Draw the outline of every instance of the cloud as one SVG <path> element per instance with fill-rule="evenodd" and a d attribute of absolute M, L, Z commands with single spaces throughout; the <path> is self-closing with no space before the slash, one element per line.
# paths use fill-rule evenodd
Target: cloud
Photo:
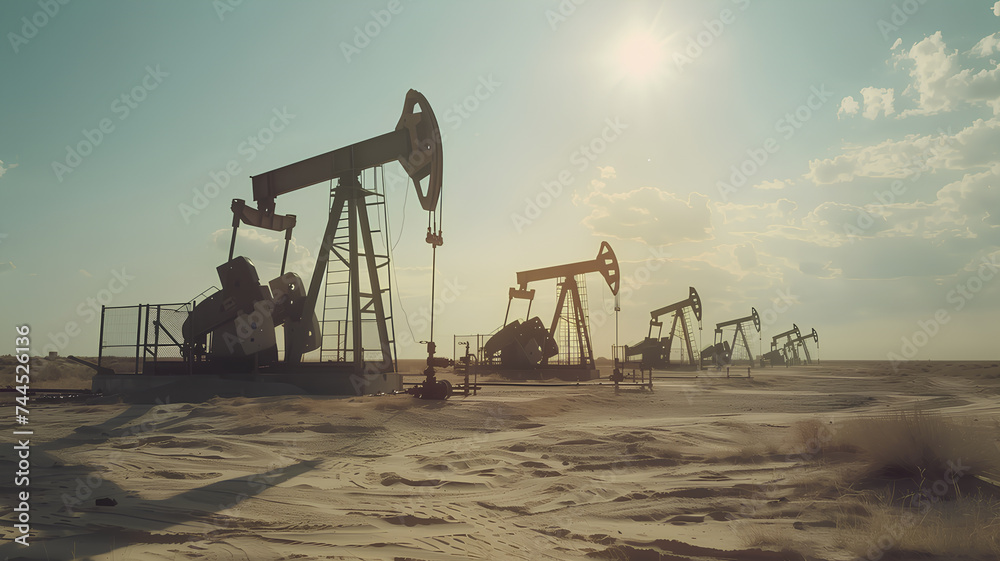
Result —
<path fill-rule="evenodd" d="M 830 268 L 831 262 L 820 263 L 813 261 L 807 261 L 799 263 L 799 271 L 807 275 L 822 278 L 834 278 L 842 274 L 842 271 Z"/>
<path fill-rule="evenodd" d="M 269 272 L 263 269 L 273 269 L 275 275 L 280 268 L 281 260 L 284 249 L 284 238 L 283 233 L 274 233 L 270 231 L 247 227 L 243 227 L 238 230 L 235 255 L 242 255 L 247 257 L 255 264 L 262 283 L 267 283 L 271 278 L 264 278 Z M 294 272 L 303 277 L 311 274 L 316 259 L 311 257 L 311 252 L 293 237 L 289 246 L 289 250 L 286 266 L 286 272 Z M 210 234 L 212 241 L 216 247 L 228 252 L 232 230 L 227 228 L 218 230 Z"/>
<path fill-rule="evenodd" d="M 907 51 L 896 55 L 897 61 L 905 63 L 912 62 L 913 66 L 909 73 L 914 82 L 904 91 L 918 94 L 918 107 L 903 112 L 902 116 L 917 114 L 927 115 L 953 110 L 956 98 L 949 93 L 949 80 L 958 73 L 957 51 L 948 52 L 940 31 L 916 43 Z"/>
<path fill-rule="evenodd" d="M 0 263 L 0 274 L 4 274 L 14 270 L 17 267 L 10 261 L 4 263 Z"/>
<path fill-rule="evenodd" d="M 738 204 L 734 203 L 714 204 L 715 211 L 722 220 L 722 224 L 726 225 L 741 224 L 741 229 L 746 228 L 750 230 L 762 231 L 769 225 L 780 223 L 789 224 L 793 218 L 792 213 L 798 208 L 797 204 L 785 197 L 773 202 L 751 205 Z"/>
<path fill-rule="evenodd" d="M 758 261 L 757 254 L 752 244 L 747 243 L 734 248 L 733 253 L 741 269 L 745 271 L 753 268 L 758 265 Z"/>
<path fill-rule="evenodd" d="M 901 237 L 875 237 L 863 238 L 853 245 L 837 247 L 830 252 L 831 267 L 841 269 L 844 277 L 854 279 L 890 279 L 906 277 L 923 277 L 949 275 L 960 269 L 968 259 L 966 250 L 956 251 L 962 245 L 953 242 L 929 244 L 925 238 L 899 236 Z"/>
<path fill-rule="evenodd" d="M 614 167 L 610 166 L 603 167 L 599 166 L 596 168 L 600 171 L 601 179 L 612 179 L 616 177 L 616 171 Z"/>
<path fill-rule="evenodd" d="M 817 184 L 831 184 L 848 182 L 857 177 L 901 179 L 914 179 L 925 173 L 940 170 L 980 170 L 1000 164 L 1000 118 L 996 117 L 987 120 L 979 119 L 957 133 L 944 132 L 934 135 L 909 135 L 899 140 L 890 139 L 874 145 L 846 147 L 843 153 L 832 158 L 812 160 L 808 163 L 809 171 L 803 176 Z"/>
<path fill-rule="evenodd" d="M 711 222 L 707 196 L 693 192 L 686 200 L 672 193 L 653 187 L 643 187 L 624 192 L 609 192 L 601 182 L 594 182 L 592 191 L 583 197 L 583 203 L 592 208 L 590 214 L 583 219 L 583 224 L 588 227 L 596 234 L 621 239 L 638 241 L 651 245 L 665 245 L 688 241 L 697 241 L 711 239 Z"/>
<path fill-rule="evenodd" d="M 793 184 L 791 180 L 772 180 L 768 181 L 766 180 L 754 186 L 755 189 L 768 190 L 776 190 L 783 189 Z"/>
<path fill-rule="evenodd" d="M 980 167 L 988 167 L 1000 162 L 1000 121 L 995 118 L 988 120 L 978 119 L 949 139 L 949 149 L 943 152 L 942 166 L 952 169 L 968 169 Z"/>
<path fill-rule="evenodd" d="M 6 164 L 5 165 L 3 161 L 0 161 L 0 177 L 1 177 L 9 170 L 17 167 L 19 165 L 17 164 Z"/>
<path fill-rule="evenodd" d="M 912 82 L 904 91 L 904 95 L 916 96 L 916 107 L 903 111 L 899 116 L 931 115 L 955 110 L 963 104 L 984 103 L 992 108 L 995 114 L 1000 114 L 1000 66 L 991 61 L 993 68 L 978 70 L 961 67 L 957 50 L 949 50 L 940 31 L 914 44 L 910 49 L 894 54 L 895 64 L 911 67 L 909 72 Z M 994 34 L 979 41 L 969 53 L 986 57 L 995 50 L 1000 39 Z"/>
<path fill-rule="evenodd" d="M 881 212 L 881 208 L 871 210 L 853 205 L 833 202 L 826 202 L 819 205 L 803 219 L 803 225 L 826 236 L 833 236 L 842 242 L 847 240 L 848 235 L 859 236 L 873 236 L 889 228 L 888 221 Z"/>
<path fill-rule="evenodd" d="M 842 99 L 837 115 L 839 120 L 841 115 L 850 116 L 857 115 L 859 108 L 859 103 L 855 100 L 853 96 L 847 96 Z"/>
<path fill-rule="evenodd" d="M 994 4 L 994 5 L 992 9 L 994 15 L 1000 17 L 1000 1 L 999 1 Z"/>
<path fill-rule="evenodd" d="M 808 165 L 810 171 L 803 176 L 817 184 L 830 184 L 847 182 L 857 177 L 904 179 L 938 168 L 962 169 L 963 165 L 970 166 L 973 159 L 962 156 L 963 152 L 971 154 L 980 148 L 961 145 L 960 132 L 958 136 L 945 133 L 934 135 L 909 135 L 900 140 L 888 139 L 876 145 L 847 147 L 843 153 L 832 158 L 811 160 Z"/>
<path fill-rule="evenodd" d="M 881 112 L 885 117 L 894 113 L 894 90 L 891 88 L 883 88 L 867 87 L 860 90 L 863 97 L 864 109 L 862 116 L 870 120 L 874 120 Z"/>
<path fill-rule="evenodd" d="M 996 34 L 989 35 L 980 40 L 970 51 L 971 54 L 981 57 L 987 57 L 997 50 L 998 45 L 1000 45 L 1000 33 L 994 33 Z"/>
<path fill-rule="evenodd" d="M 79 272 L 82 276 L 89 278 L 91 278 L 93 275 L 84 269 L 80 269 Z"/>
<path fill-rule="evenodd" d="M 1000 165 L 989 171 L 977 174 L 968 174 L 960 180 L 944 186 L 937 194 L 937 201 L 945 211 L 956 217 L 957 222 L 964 224 L 967 219 L 976 220 L 985 224 L 990 227 L 1000 227 Z"/>

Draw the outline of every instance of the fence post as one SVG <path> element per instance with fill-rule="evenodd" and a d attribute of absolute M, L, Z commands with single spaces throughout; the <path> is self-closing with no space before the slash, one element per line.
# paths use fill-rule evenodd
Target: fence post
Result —
<path fill-rule="evenodd" d="M 148 341 L 148 329 L 149 315 L 149 303 L 146 306 L 146 321 L 143 326 L 144 330 L 143 340 L 142 355 L 142 363 L 144 372 L 145 374 L 145 357 L 148 351 L 149 342 Z M 142 306 L 140 304 L 140 309 Z"/>
<path fill-rule="evenodd" d="M 155 325 L 154 338 L 153 358 L 154 370 L 153 374 L 155 374 L 158 363 L 159 334 L 161 323 L 161 305 L 157 305 L 157 313 Z M 147 327 L 147 333 L 148 331 L 148 325 Z"/>
<path fill-rule="evenodd" d="M 134 374 L 138 374 L 141 356 L 139 351 L 140 345 L 140 340 L 142 332 L 142 304 L 136 307 L 138 312 L 137 324 L 136 343 L 135 347 L 136 353 L 136 361 Z M 147 319 L 148 317 L 148 309 L 147 311 Z"/>
<path fill-rule="evenodd" d="M 193 344 L 189 344 L 186 340 L 181 349 L 182 357 L 186 358 L 187 369 L 187 374 L 191 375 L 193 372 L 194 357 Z M 195 307 L 193 300 L 189 308 L 186 308 L 186 312 L 185 319 L 187 319 L 193 311 Z M 186 357 L 184 355 L 185 351 L 187 353 Z"/>
<path fill-rule="evenodd" d="M 101 319 L 100 328 L 99 341 L 98 366 L 101 366 L 103 351 L 104 342 L 103 337 L 105 313 L 105 305 L 102 305 L 101 310 Z"/>

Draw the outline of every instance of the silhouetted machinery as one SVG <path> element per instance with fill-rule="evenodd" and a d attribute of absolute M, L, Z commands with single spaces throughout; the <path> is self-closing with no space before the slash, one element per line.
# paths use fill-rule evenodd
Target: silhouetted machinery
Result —
<path fill-rule="evenodd" d="M 707 347 L 702 351 L 701 356 L 703 365 L 707 361 L 718 367 L 733 365 L 735 357 L 740 357 L 744 355 L 750 366 L 754 366 L 754 356 L 745 333 L 749 330 L 750 323 L 759 334 L 761 326 L 760 318 L 756 309 L 752 307 L 752 315 L 719 323 L 716 325 L 714 342 L 712 346 Z M 735 326 L 731 343 L 724 338 L 724 328 Z"/>
<path fill-rule="evenodd" d="M 700 326 L 702 315 L 702 303 L 699 295 L 694 287 L 689 287 L 689 298 L 650 312 L 651 318 L 647 337 L 638 344 L 624 347 L 622 354 L 626 363 L 634 362 L 638 356 L 642 369 L 676 369 L 682 366 L 678 362 L 671 362 L 671 352 L 674 342 L 679 336 L 682 356 L 686 354 L 688 367 L 697 370 L 699 365 L 695 358 L 695 347 L 692 330 L 693 326 L 688 326 L 687 310 L 691 312 Z M 670 328 L 666 337 L 662 336 L 663 323 L 660 318 L 673 313 Z M 678 324 L 681 329 L 678 334 Z M 654 327 L 657 331 L 654 337 Z"/>
<path fill-rule="evenodd" d="M 595 364 L 586 309 L 586 295 L 575 276 L 595 272 L 601 273 L 614 295 L 618 294 L 620 274 L 617 258 L 608 242 L 602 242 L 597 257 L 593 260 L 525 271 L 517 273 L 518 287 L 509 289 L 509 299 L 503 327 L 487 340 L 483 347 L 484 363 L 505 373 L 508 377 L 529 378 L 552 376 L 571 380 L 592 379 L 600 376 Z M 539 317 L 530 317 L 531 304 L 535 295 L 535 289 L 528 289 L 529 283 L 557 278 L 558 298 L 553 318 L 548 329 Z M 508 323 L 511 304 L 514 299 L 529 300 L 525 321 L 515 320 Z M 561 352 L 557 339 L 561 325 L 565 348 Z"/>
<path fill-rule="evenodd" d="M 792 338 L 783 345 L 783 353 L 788 364 L 795 365 L 802 364 L 803 361 L 798 352 L 798 348 L 801 347 L 804 354 L 804 362 L 807 366 L 812 364 L 812 359 L 806 342 L 811 338 L 818 345 L 818 334 L 814 327 L 811 333 Z"/>
<path fill-rule="evenodd" d="M 773 366 L 788 365 L 785 344 L 795 338 L 799 338 L 801 334 L 797 325 L 793 323 L 793 328 L 787 331 L 778 334 L 772 337 L 771 350 L 763 355 L 763 359 Z M 786 341 L 779 346 L 779 340 L 783 338 Z"/>
<path fill-rule="evenodd" d="M 362 188 L 362 172 L 398 160 L 412 180 L 422 207 L 430 214 L 426 239 L 435 254 L 442 241 L 437 212 L 442 184 L 442 144 L 436 118 L 424 95 L 410 89 L 405 98 L 403 111 L 393 131 L 252 177 L 253 196 L 259 207 L 255 209 L 240 199 L 232 200 L 233 230 L 228 261 L 217 268 L 222 288 L 195 306 L 183 325 L 183 355 L 190 368 L 202 371 L 261 372 L 302 372 L 303 356 L 324 346 L 324 337 L 333 337 L 331 354 L 337 359 L 322 363 L 324 375 L 341 372 L 339 387 L 349 380 L 355 391 L 368 393 L 402 388 L 399 376 L 386 377 L 396 370 L 388 274 L 388 249 L 381 253 L 374 243 L 369 207 L 384 203 L 384 193 Z M 308 287 L 296 273 L 284 271 L 296 216 L 275 214 L 276 199 L 283 194 L 334 180 L 328 221 Z M 239 223 L 286 233 L 280 276 L 262 285 L 252 262 L 246 257 L 234 255 Z M 427 381 L 420 397 L 447 397 L 448 388 L 434 379 L 434 368 L 449 361 L 434 357 L 433 326 L 429 337 Z M 323 326 L 316 312 L 321 287 L 327 301 L 334 283 L 345 289 L 339 318 L 326 319 L 329 306 L 325 301 Z M 284 360 L 279 362 L 275 328 L 283 326 Z M 344 282 L 327 282 L 333 265 L 343 268 Z"/>

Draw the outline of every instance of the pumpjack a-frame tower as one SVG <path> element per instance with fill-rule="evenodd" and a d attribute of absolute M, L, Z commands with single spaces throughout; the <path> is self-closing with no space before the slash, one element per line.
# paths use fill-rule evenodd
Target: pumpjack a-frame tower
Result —
<path fill-rule="evenodd" d="M 511 287 L 503 326 L 484 343 L 482 350 L 481 367 L 501 373 L 509 378 L 530 379 L 553 377 L 569 380 L 588 380 L 600 377 L 600 371 L 596 368 L 590 331 L 584 276 L 588 273 L 600 272 L 614 296 L 618 293 L 620 277 L 619 263 L 609 242 L 602 242 L 597 257 L 592 260 L 517 272 L 517 287 Z M 539 317 L 529 317 L 536 290 L 527 288 L 530 283 L 557 278 L 557 301 L 551 322 L 547 328 Z M 515 320 L 508 322 L 511 305 L 515 299 L 528 300 L 525 321 Z M 559 343 L 560 327 L 562 335 L 562 349 Z"/>

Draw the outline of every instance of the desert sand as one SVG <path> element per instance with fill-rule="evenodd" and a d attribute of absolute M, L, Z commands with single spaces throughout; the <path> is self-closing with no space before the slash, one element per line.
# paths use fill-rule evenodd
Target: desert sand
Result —
<path fill-rule="evenodd" d="M 910 362 L 894 373 L 886 362 L 826 362 L 820 365 L 754 370 L 750 379 L 712 370 L 698 373 L 657 373 L 653 392 L 627 387 L 616 393 L 608 383 L 557 387 L 486 386 L 479 395 L 432 403 L 407 396 L 214 398 L 200 403 L 175 403 L 165 394 L 160 405 L 134 405 L 105 398 L 84 402 L 33 403 L 31 545 L 26 548 L 5 541 L 2 554 L 9 559 L 175 560 L 382 559 L 628 559 L 705 560 L 996 559 L 998 522 L 992 473 L 1000 406 L 1000 367 L 997 363 Z M 939 438 L 952 444 L 967 439 L 984 454 L 962 479 L 936 486 L 932 469 L 914 475 L 878 468 L 871 421 L 914 412 L 961 430 Z M 901 504 L 926 489 L 934 500 L 929 510 Z M 0 450 L 3 474 L 15 472 L 11 445 Z M 114 498 L 116 506 L 96 506 L 98 498 Z M 5 539 L 16 535 L 6 515 Z M 7 393 L 4 422 L 13 417 Z M 4 497 L 14 490 L 4 475 Z"/>

